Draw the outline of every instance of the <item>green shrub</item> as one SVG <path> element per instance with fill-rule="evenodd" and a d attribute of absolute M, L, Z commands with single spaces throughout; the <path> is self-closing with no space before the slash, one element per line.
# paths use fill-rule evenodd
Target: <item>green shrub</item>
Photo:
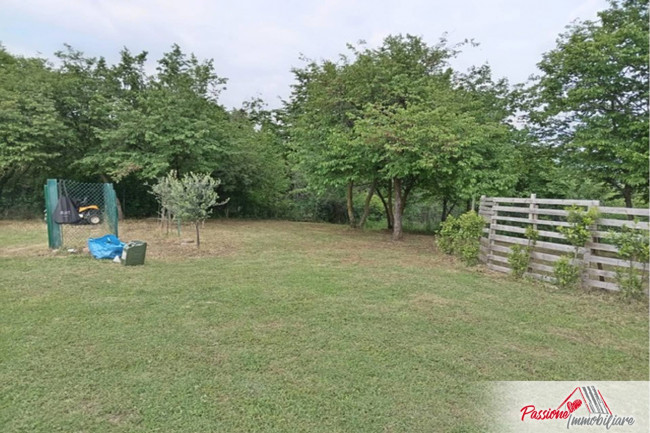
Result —
<path fill-rule="evenodd" d="M 647 276 L 647 265 L 649 258 L 649 241 L 646 232 L 623 226 L 620 232 L 610 232 L 609 237 L 619 250 L 618 255 L 624 260 L 628 261 L 628 266 L 622 269 L 620 268 L 616 270 L 616 279 L 623 295 L 628 298 L 638 298 L 642 297 L 645 280 Z M 634 267 L 634 262 L 639 262 L 643 264 L 643 269 L 639 270 Z"/>
<path fill-rule="evenodd" d="M 458 255 L 466 265 L 472 266 L 478 263 L 480 248 L 480 239 L 485 222 L 484 219 L 473 211 L 470 211 L 456 218 L 450 215 L 442 225 L 438 241 L 438 246 L 444 253 Z"/>
<path fill-rule="evenodd" d="M 523 277 L 527 270 L 529 265 L 530 257 L 528 248 L 520 244 L 516 244 L 511 247 L 511 251 L 508 256 L 508 262 L 512 271 L 512 276 L 518 279 Z"/>
<path fill-rule="evenodd" d="M 454 248 L 460 256 L 461 260 L 468 266 L 472 266 L 478 263 L 479 259 L 480 245 L 480 239 L 482 235 L 482 231 L 485 226 L 485 220 L 474 211 L 469 211 L 458 218 L 460 229 L 457 236 Z"/>
<path fill-rule="evenodd" d="M 575 205 L 572 206 L 565 209 L 568 211 L 567 222 L 571 225 L 567 227 L 558 227 L 558 231 L 565 236 L 566 240 L 572 245 L 574 246 L 574 259 L 577 259 L 579 248 L 584 246 L 591 237 L 590 226 L 596 223 L 599 216 L 598 208 L 589 208 L 588 212 Z"/>
<path fill-rule="evenodd" d="M 573 260 L 570 256 L 564 255 L 554 263 L 554 270 L 555 284 L 562 288 L 568 288 L 577 287 L 580 279 L 580 268 L 572 262 Z"/>
<path fill-rule="evenodd" d="M 528 240 L 527 246 L 525 246 L 518 244 L 511 247 L 511 251 L 507 258 L 512 271 L 512 275 L 517 279 L 522 278 L 528 269 L 530 261 L 530 257 L 534 247 L 539 237 L 539 232 L 532 227 L 534 226 L 528 226 L 525 231 L 525 235 Z"/>
<path fill-rule="evenodd" d="M 460 221 L 451 215 L 442 223 L 440 233 L 437 242 L 438 246 L 444 253 L 449 254 L 454 254 L 454 243 L 460 229 Z"/>

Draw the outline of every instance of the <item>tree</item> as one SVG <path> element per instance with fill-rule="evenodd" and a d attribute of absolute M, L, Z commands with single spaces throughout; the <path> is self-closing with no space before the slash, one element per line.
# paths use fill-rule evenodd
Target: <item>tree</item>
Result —
<path fill-rule="evenodd" d="M 503 82 L 493 83 L 488 67 L 476 68 L 466 75 L 455 74 L 447 62 L 457 53 L 457 47 L 449 45 L 443 37 L 437 45 L 429 46 L 419 36 L 388 36 L 378 49 L 350 47 L 353 57 L 341 56 L 339 63 L 328 61 L 319 64 L 312 62 L 304 69 L 296 71 L 297 81 L 290 110 L 293 115 L 291 140 L 298 166 L 307 173 L 308 180 L 322 186 L 347 187 L 347 203 L 352 203 L 353 184 L 364 183 L 370 185 L 366 202 L 366 210 L 375 191 L 383 202 L 389 226 L 396 240 L 402 238 L 402 217 L 409 197 L 416 188 L 434 191 L 445 191 L 455 199 L 475 197 L 485 190 L 503 189 L 503 183 L 513 184 L 517 177 L 504 175 L 509 170 L 504 170 L 513 155 L 509 128 L 504 121 L 512 111 L 507 103 L 507 84 Z M 349 210 L 349 221 L 353 224 L 353 213 Z"/>
<path fill-rule="evenodd" d="M 228 200 L 218 203 L 219 196 L 216 189 L 221 183 L 219 179 L 214 179 L 208 174 L 201 175 L 190 172 L 183 175 L 181 179 L 176 178 L 176 172 L 170 171 L 166 177 L 159 179 L 158 183 L 152 187 L 152 192 L 157 198 L 162 207 L 166 209 L 168 213 L 181 220 L 193 222 L 195 226 L 197 248 L 200 248 L 200 226 L 209 216 L 214 206 L 224 205 Z"/>
<path fill-rule="evenodd" d="M 278 217 L 288 207 L 285 199 L 288 188 L 288 166 L 282 155 L 282 143 L 277 133 L 273 112 L 265 111 L 262 101 L 256 100 L 246 104 L 240 109 L 228 112 L 228 122 L 223 125 L 223 132 L 227 138 L 228 150 L 220 155 L 211 174 L 222 180 L 224 185 L 219 190 L 230 198 L 228 205 L 224 207 L 224 212 L 228 215 L 255 217 Z"/>
<path fill-rule="evenodd" d="M 227 120 L 225 110 L 217 104 L 217 99 L 224 80 L 216 75 L 211 61 L 200 62 L 194 55 L 186 56 L 177 44 L 158 61 L 158 73 L 153 77 L 146 77 L 144 72 L 145 52 L 133 57 L 125 48 L 121 53 L 121 62 L 107 71 L 108 81 L 113 81 L 113 87 L 93 99 L 94 112 L 100 112 L 105 124 L 93 129 L 98 142 L 89 149 L 79 163 L 85 170 L 99 172 L 117 181 L 132 173 L 143 180 L 154 179 L 171 169 L 181 173 L 193 170 L 208 172 L 214 170 L 214 162 L 223 150 L 225 139 L 222 133 L 223 125 Z"/>
<path fill-rule="evenodd" d="M 42 202 L 42 184 L 47 175 L 64 165 L 62 160 L 72 137 L 66 126 L 58 115 L 53 94 L 55 75 L 43 59 L 16 57 L 11 55 L 0 45 L 0 201 L 3 206 L 11 206 L 15 200 L 20 200 L 36 207 L 40 207 Z"/>
<path fill-rule="evenodd" d="M 353 146 L 354 138 L 352 129 L 354 125 L 354 115 L 363 104 L 350 93 L 350 89 L 359 83 L 350 83 L 350 66 L 344 58 L 340 65 L 327 60 L 321 64 L 312 62 L 302 70 L 294 70 L 298 83 L 294 88 L 293 100 L 289 108 L 291 119 L 291 135 L 290 146 L 293 151 L 292 159 L 297 168 L 305 175 L 311 188 L 320 194 L 331 188 L 346 187 L 346 202 L 349 225 L 356 227 L 354 212 L 352 207 L 354 184 L 363 178 L 366 162 Z"/>
<path fill-rule="evenodd" d="M 556 157 L 573 169 L 614 189 L 624 199 L 626 207 L 632 207 L 635 194 L 647 201 L 648 189 L 648 90 L 649 86 L 648 23 L 648 0 L 611 0 L 609 9 L 600 12 L 598 22 L 587 21 L 574 23 L 558 39 L 556 48 L 545 54 L 538 65 L 542 72 L 531 88 L 531 105 L 530 120 L 535 127 L 534 132 L 541 141 L 555 150 Z"/>

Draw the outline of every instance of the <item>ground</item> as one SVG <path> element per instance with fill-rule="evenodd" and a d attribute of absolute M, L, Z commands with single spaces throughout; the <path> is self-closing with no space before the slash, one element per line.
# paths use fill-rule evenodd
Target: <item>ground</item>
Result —
<path fill-rule="evenodd" d="M 81 255 L 48 252 L 45 225 L 39 222 L 0 222 L 0 430 L 4 432 L 105 432 L 150 431 L 179 432 L 480 432 L 486 426 L 479 402 L 484 383 L 493 380 L 648 380 L 648 305 L 628 302 L 609 294 L 558 289 L 537 283 L 514 281 L 479 267 L 470 269 L 437 251 L 431 236 L 407 235 L 403 242 L 393 243 L 388 233 L 355 231 L 338 225 L 287 222 L 211 221 L 203 228 L 202 249 L 159 231 L 155 221 L 122 222 L 120 238 L 148 240 L 147 265 L 131 268 Z M 181 239 L 192 240 L 193 231 L 187 227 Z"/>

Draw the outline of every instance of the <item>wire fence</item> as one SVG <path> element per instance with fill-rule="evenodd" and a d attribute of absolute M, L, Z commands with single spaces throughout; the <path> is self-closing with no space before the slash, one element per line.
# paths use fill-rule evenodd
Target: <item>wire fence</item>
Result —
<path fill-rule="evenodd" d="M 50 248 L 69 248 L 80 249 L 87 245 L 88 238 L 98 237 L 111 233 L 117 235 L 117 203 L 115 193 L 112 184 L 88 183 L 60 179 L 58 180 L 48 180 L 46 187 L 46 206 Z M 78 215 L 78 220 L 73 224 L 57 224 L 52 219 L 53 211 L 59 198 L 66 196 L 70 198 Z"/>

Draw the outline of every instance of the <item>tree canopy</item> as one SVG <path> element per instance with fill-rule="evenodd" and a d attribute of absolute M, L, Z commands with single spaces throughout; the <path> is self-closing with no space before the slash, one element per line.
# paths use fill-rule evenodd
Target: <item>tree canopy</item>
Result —
<path fill-rule="evenodd" d="M 389 36 L 378 49 L 350 47 L 353 57 L 342 56 L 339 63 L 325 61 L 320 64 L 313 62 L 303 69 L 296 71 L 297 83 L 291 107 L 292 147 L 297 163 L 307 171 L 317 187 L 347 185 L 349 205 L 353 182 L 386 187 L 383 196 L 390 197 L 391 205 L 385 208 L 393 226 L 395 239 L 401 238 L 401 220 L 410 193 L 416 188 L 423 188 L 438 196 L 453 194 L 454 198 L 476 196 L 480 189 L 508 189 L 516 179 L 506 176 L 509 158 L 513 151 L 507 119 L 511 112 L 507 103 L 508 91 L 504 82 L 493 83 L 489 67 L 476 68 L 465 75 L 453 72 L 448 62 L 458 51 L 443 39 L 437 45 L 429 46 L 419 36 Z"/>
<path fill-rule="evenodd" d="M 384 222 L 398 240 L 404 227 L 433 230 L 449 215 L 469 210 L 481 195 L 500 195 L 598 199 L 607 204 L 632 206 L 648 202 L 648 100 L 649 76 L 648 41 L 648 0 L 612 0 L 595 21 L 575 21 L 559 36 L 555 47 L 540 58 L 538 75 L 526 84 L 513 85 L 494 75 L 488 65 L 475 65 L 463 70 L 453 68 L 454 58 L 474 44 L 468 41 L 455 45 L 443 37 L 432 44 L 415 35 L 389 35 L 377 47 L 359 42 L 334 59 L 308 60 L 293 70 L 295 80 L 290 97 L 281 109 L 269 110 L 263 101 L 253 98 L 234 110 L 221 106 L 219 98 L 227 82 L 211 59 L 200 59 L 175 44 L 152 65 L 147 52 L 134 53 L 124 47 L 115 65 L 64 45 L 54 61 L 13 55 L 0 46 L 0 216 L 38 215 L 42 210 L 42 184 L 47 177 L 67 178 L 85 182 L 114 182 L 125 216 L 149 216 L 158 213 L 158 205 L 149 192 L 151 183 L 172 170 L 181 179 L 186 173 L 199 172 L 223 180 L 216 192 L 230 201 L 215 212 L 222 216 L 316 220 L 347 223 L 355 227 Z"/>
<path fill-rule="evenodd" d="M 555 156 L 567 166 L 588 177 L 605 183 L 623 197 L 627 206 L 631 206 L 635 194 L 648 200 L 648 93 L 649 83 L 648 26 L 648 0 L 611 1 L 610 8 L 598 13 L 599 21 L 574 22 L 558 39 L 556 48 L 545 54 L 539 65 L 542 74 L 536 78 L 531 91 L 531 106 L 530 119 L 534 127 L 535 136 L 544 144 L 553 148 Z"/>

